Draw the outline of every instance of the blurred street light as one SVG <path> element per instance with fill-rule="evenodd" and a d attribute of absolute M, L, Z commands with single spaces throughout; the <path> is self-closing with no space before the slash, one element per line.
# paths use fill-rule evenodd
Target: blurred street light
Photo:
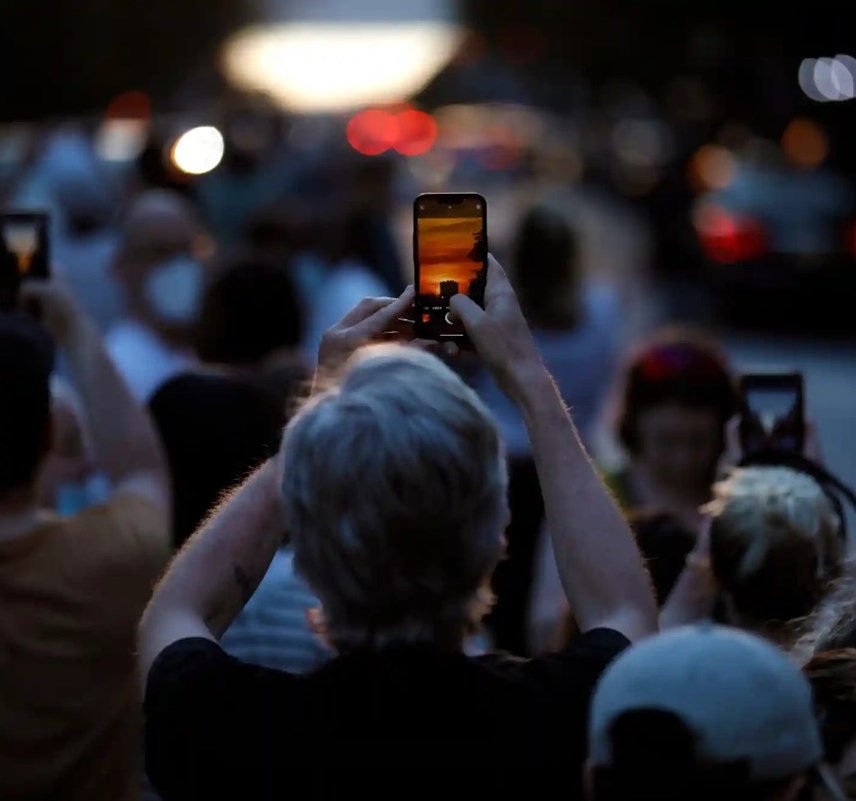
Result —
<path fill-rule="evenodd" d="M 239 31 L 226 43 L 223 60 L 226 77 L 243 89 L 266 92 L 283 106 L 297 112 L 337 112 L 368 105 L 400 102 L 420 90 L 454 57 L 463 39 L 464 30 L 457 25 L 454 0 L 362 0 L 358 3 L 344 0 L 269 0 L 261 11 L 262 23 Z"/>
<path fill-rule="evenodd" d="M 856 98 L 856 58 L 850 55 L 840 54 L 832 58 L 806 58 L 801 62 L 798 73 L 799 84 L 804 93 L 811 99 L 818 102 L 844 101 Z"/>
<path fill-rule="evenodd" d="M 170 154 L 171 160 L 176 167 L 183 172 L 190 175 L 200 175 L 211 171 L 217 167 L 223 158 L 225 146 L 223 137 L 219 130 L 210 126 L 200 126 L 187 131 L 178 138 L 172 148 Z"/>

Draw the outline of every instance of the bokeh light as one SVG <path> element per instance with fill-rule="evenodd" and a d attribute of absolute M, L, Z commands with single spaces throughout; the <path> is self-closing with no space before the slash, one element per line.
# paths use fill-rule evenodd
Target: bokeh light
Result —
<path fill-rule="evenodd" d="M 347 126 L 346 133 L 349 144 L 358 152 L 367 156 L 374 156 L 383 154 L 395 146 L 399 136 L 399 122 L 396 115 L 388 111 L 380 109 L 368 109 L 358 113 L 352 117 Z"/>
<path fill-rule="evenodd" d="M 242 89 L 266 92 L 286 108 L 303 113 L 334 112 L 368 105 L 400 102 L 419 91 L 453 58 L 463 38 L 463 30 L 443 22 L 415 21 L 403 23 L 311 23 L 258 26 L 239 32 L 227 45 L 224 56 L 225 70 L 232 82 Z"/>
<path fill-rule="evenodd" d="M 691 159 L 689 166 L 689 176 L 691 184 L 699 192 L 724 189 L 732 183 L 737 171 L 736 159 L 729 150 L 721 146 L 713 144 L 708 144 L 700 148 Z"/>
<path fill-rule="evenodd" d="M 846 101 L 856 97 L 856 58 L 846 54 L 839 54 L 834 57 L 810 58 L 803 59 L 798 70 L 798 82 L 803 92 L 811 99 L 817 102 Z"/>
<path fill-rule="evenodd" d="M 766 250 L 766 238 L 763 227 L 758 221 L 750 217 L 734 213 L 712 204 L 704 203 L 694 212 L 693 221 L 699 240 L 708 256 L 715 261 L 722 263 L 734 263 L 751 260 L 761 255 Z"/>
<path fill-rule="evenodd" d="M 407 109 L 397 114 L 397 123 L 398 127 L 397 140 L 394 146 L 398 153 L 407 156 L 415 156 L 422 155 L 431 150 L 437 141 L 438 129 L 437 123 L 430 114 L 414 109 Z"/>
<path fill-rule="evenodd" d="M 822 127 L 816 122 L 810 119 L 798 118 L 790 122 L 783 133 L 781 144 L 783 152 L 788 160 L 794 165 L 804 168 L 813 168 L 819 166 L 826 158 L 828 154 L 828 139 Z"/>
<path fill-rule="evenodd" d="M 172 147 L 170 155 L 172 163 L 182 172 L 191 175 L 199 175 L 210 172 L 219 165 L 223 157 L 225 149 L 224 138 L 218 129 L 212 126 L 201 126 L 189 130 L 180 136 Z"/>

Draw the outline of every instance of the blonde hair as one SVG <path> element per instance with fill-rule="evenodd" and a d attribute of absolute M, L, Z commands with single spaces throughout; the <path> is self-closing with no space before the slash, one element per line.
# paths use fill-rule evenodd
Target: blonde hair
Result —
<path fill-rule="evenodd" d="M 480 590 L 502 554 L 502 534 L 508 521 L 505 462 L 495 421 L 473 391 L 440 360 L 425 353 L 396 346 L 366 348 L 350 360 L 338 381 L 312 398 L 288 425 L 283 442 L 283 493 L 286 521 L 295 549 L 295 565 L 322 602 L 331 642 L 341 651 L 405 641 L 427 641 L 450 648 L 459 645 L 480 598 Z"/>
<path fill-rule="evenodd" d="M 714 573 L 730 599 L 739 616 L 760 624 L 788 622 L 808 615 L 840 572 L 844 549 L 839 533 L 840 522 L 833 505 L 819 484 L 809 476 L 786 467 L 752 467 L 737 469 L 714 487 L 714 499 L 705 509 L 711 516 L 711 556 Z"/>
<path fill-rule="evenodd" d="M 843 565 L 841 576 L 836 580 L 826 596 L 814 612 L 807 620 L 793 649 L 795 656 L 802 662 L 808 661 L 812 656 L 825 651 L 856 647 L 856 557 L 850 557 Z"/>

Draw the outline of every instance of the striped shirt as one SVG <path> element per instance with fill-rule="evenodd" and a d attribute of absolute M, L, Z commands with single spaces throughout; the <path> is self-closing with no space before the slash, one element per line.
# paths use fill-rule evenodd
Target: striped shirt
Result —
<path fill-rule="evenodd" d="M 319 666 L 332 656 L 308 627 L 305 616 L 306 610 L 321 605 L 293 570 L 293 551 L 289 548 L 281 548 L 275 555 L 268 571 L 251 599 L 221 639 L 221 645 L 227 653 L 246 662 L 295 673 L 305 673 Z"/>

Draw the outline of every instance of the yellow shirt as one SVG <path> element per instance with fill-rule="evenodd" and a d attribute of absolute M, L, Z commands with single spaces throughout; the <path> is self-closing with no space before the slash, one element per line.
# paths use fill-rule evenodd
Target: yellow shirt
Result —
<path fill-rule="evenodd" d="M 108 503 L 87 509 L 72 518 L 49 520 L 23 537 L 0 543 L 0 800 L 124 801 L 136 797 L 139 780 L 140 742 L 140 704 L 135 659 L 135 636 L 139 618 L 168 557 L 168 519 L 165 511 L 143 498 L 118 494 Z"/>

